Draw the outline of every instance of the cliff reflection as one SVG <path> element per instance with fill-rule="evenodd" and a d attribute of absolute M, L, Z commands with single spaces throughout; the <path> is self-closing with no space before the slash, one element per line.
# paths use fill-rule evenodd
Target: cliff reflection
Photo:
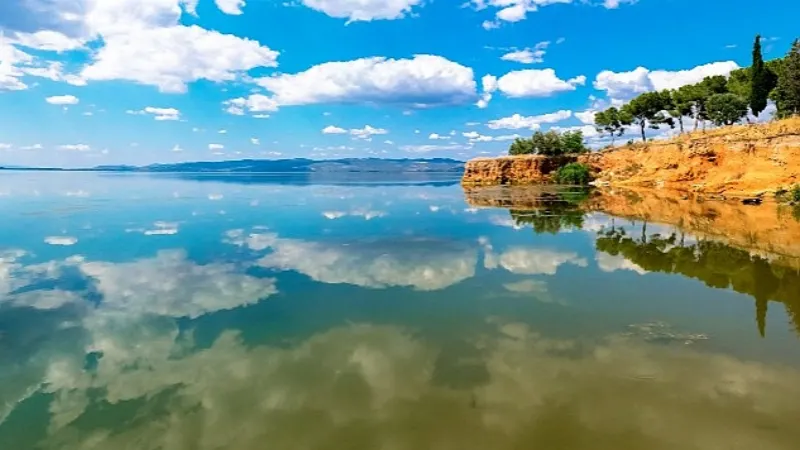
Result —
<path fill-rule="evenodd" d="M 597 231 L 596 250 L 604 254 L 622 257 L 643 272 L 657 272 L 681 275 L 704 282 L 709 287 L 733 290 L 750 296 L 756 301 L 756 320 L 759 334 L 766 335 L 766 319 L 769 301 L 782 302 L 795 330 L 800 335 L 800 224 L 774 204 L 765 204 L 757 207 L 747 206 L 735 201 L 709 201 L 670 191 L 596 191 L 579 193 L 559 190 L 551 186 L 511 188 L 476 188 L 465 190 L 468 203 L 474 206 L 506 206 L 517 225 L 528 224 L 537 233 L 557 233 L 573 229 Z M 597 220 L 598 212 L 608 215 L 607 220 Z"/>
<path fill-rule="evenodd" d="M 765 335 L 768 301 L 773 300 L 783 303 L 796 331 L 800 334 L 800 274 L 795 269 L 771 263 L 768 259 L 722 243 L 713 241 L 702 241 L 692 245 L 682 245 L 676 233 L 666 236 L 657 234 L 647 237 L 645 229 L 646 225 L 642 223 L 642 236 L 637 238 L 628 236 L 623 228 L 612 228 L 600 232 L 596 245 L 597 250 L 616 256 L 620 255 L 648 271 L 683 275 L 704 282 L 707 286 L 715 288 L 730 288 L 753 297 L 756 303 L 756 318 L 759 334 Z"/>

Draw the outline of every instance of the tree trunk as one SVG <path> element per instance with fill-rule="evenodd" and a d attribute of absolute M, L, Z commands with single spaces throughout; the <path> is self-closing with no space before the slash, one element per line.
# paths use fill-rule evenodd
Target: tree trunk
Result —
<path fill-rule="evenodd" d="M 683 134 L 684 132 L 684 125 L 682 120 L 682 116 L 680 116 L 678 117 L 680 132 L 680 134 Z"/>
<path fill-rule="evenodd" d="M 699 114 L 695 113 L 694 118 L 695 119 L 694 126 L 694 131 L 697 131 L 699 124 Z"/>
<path fill-rule="evenodd" d="M 644 143 L 645 142 L 647 141 L 645 131 L 645 121 L 641 121 L 640 123 L 641 131 L 641 135 Z"/>

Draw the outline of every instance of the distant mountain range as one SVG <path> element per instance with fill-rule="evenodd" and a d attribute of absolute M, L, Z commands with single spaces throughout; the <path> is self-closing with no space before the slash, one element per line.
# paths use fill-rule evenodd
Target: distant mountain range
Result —
<path fill-rule="evenodd" d="M 207 162 L 189 162 L 169 164 L 156 164 L 145 166 L 113 165 L 98 166 L 93 168 L 77 169 L 41 168 L 23 167 L 0 167 L 0 170 L 39 170 L 125 172 L 190 173 L 379 173 L 427 173 L 436 172 L 461 173 L 464 168 L 464 162 L 448 158 L 414 159 L 353 158 L 329 160 L 300 159 L 264 160 L 256 160 L 248 159 L 242 160 Z"/>

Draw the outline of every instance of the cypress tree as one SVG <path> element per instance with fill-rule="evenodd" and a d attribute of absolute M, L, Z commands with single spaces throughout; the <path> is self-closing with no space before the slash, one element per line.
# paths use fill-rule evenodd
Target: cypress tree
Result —
<path fill-rule="evenodd" d="M 751 80 L 751 89 L 749 103 L 753 115 L 758 116 L 766 107 L 769 94 L 772 89 L 770 75 L 765 67 L 761 52 L 760 35 L 756 35 L 752 53 Z"/>

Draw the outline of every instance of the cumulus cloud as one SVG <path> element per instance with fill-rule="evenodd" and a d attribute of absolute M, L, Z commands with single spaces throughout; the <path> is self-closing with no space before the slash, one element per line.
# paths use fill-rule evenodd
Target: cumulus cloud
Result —
<path fill-rule="evenodd" d="M 254 277 L 240 273 L 236 265 L 224 263 L 197 264 L 187 258 L 185 252 L 178 250 L 159 251 L 154 257 L 123 263 L 99 262 L 83 262 L 79 266 L 80 271 L 95 282 L 99 293 L 103 295 L 102 307 L 105 311 L 116 310 L 135 315 L 150 314 L 163 316 L 195 318 L 210 312 L 231 309 L 255 303 L 276 293 L 274 279 Z M 165 229 L 173 224 L 163 224 Z"/>
<path fill-rule="evenodd" d="M 348 130 L 335 126 L 326 126 L 322 131 L 322 133 L 327 134 L 346 134 Z"/>
<path fill-rule="evenodd" d="M 223 103 L 226 107 L 226 112 L 235 115 L 243 115 L 247 112 L 254 113 L 273 112 L 278 110 L 278 105 L 275 100 L 262 94 L 253 94 L 247 97 L 234 98 Z M 260 114 L 255 114 L 254 117 L 256 117 Z"/>
<path fill-rule="evenodd" d="M 79 99 L 72 95 L 62 95 L 60 96 L 52 96 L 45 99 L 47 103 L 55 105 L 74 105 L 79 103 Z"/>
<path fill-rule="evenodd" d="M 226 14 L 233 15 L 240 15 L 243 13 L 242 9 L 246 4 L 245 0 L 215 0 L 216 5 L 220 10 Z"/>
<path fill-rule="evenodd" d="M 501 56 L 501 60 L 517 62 L 524 64 L 542 63 L 545 60 L 543 58 L 550 43 L 549 41 L 544 41 L 537 44 L 532 48 L 527 48 L 520 50 L 515 50 L 507 53 Z"/>
<path fill-rule="evenodd" d="M 213 151 L 214 150 L 221 150 L 225 148 L 224 146 L 225 145 L 212 143 L 208 145 L 208 149 Z"/>
<path fill-rule="evenodd" d="M 549 123 L 555 123 L 572 117 L 573 113 L 569 110 L 560 110 L 556 112 L 534 116 L 522 116 L 518 113 L 511 116 L 498 119 L 490 120 L 486 125 L 492 129 L 523 129 L 538 130 L 542 124 Z"/>
<path fill-rule="evenodd" d="M 255 79 L 256 83 L 272 93 L 272 99 L 279 105 L 301 105 L 331 103 L 360 104 L 388 104 L 417 107 L 459 104 L 471 101 L 476 97 L 476 85 L 471 69 L 436 55 L 417 55 L 410 59 L 390 59 L 383 57 L 366 58 L 343 62 L 330 62 L 321 64 L 296 74 L 283 74 Z"/>
<path fill-rule="evenodd" d="M 605 272 L 612 272 L 622 270 L 632 271 L 642 275 L 647 273 L 647 271 L 638 265 L 630 261 L 621 255 L 612 255 L 601 252 L 596 252 L 595 259 L 599 269 Z"/>
<path fill-rule="evenodd" d="M 527 69 L 529 70 L 512 71 L 498 79 L 498 89 L 506 95 L 510 97 L 546 97 L 558 92 L 573 91 L 578 86 L 585 85 L 585 76 L 578 76 L 568 80 L 563 80 L 558 77 L 553 69 Z"/>
<path fill-rule="evenodd" d="M 421 5 L 424 0 L 300 0 L 303 5 L 332 17 L 337 18 L 348 19 L 348 23 L 360 21 L 387 20 L 401 19 L 412 13 L 414 7 Z"/>
<path fill-rule="evenodd" d="M 497 89 L 497 77 L 490 75 L 485 75 L 482 79 L 482 93 L 480 98 L 476 104 L 480 109 L 486 108 L 493 96 L 493 94 Z"/>
<path fill-rule="evenodd" d="M 479 11 L 487 8 L 491 8 L 495 10 L 495 19 L 491 21 L 488 20 L 483 22 L 483 29 L 490 30 L 500 27 L 502 22 L 518 22 L 526 19 L 528 13 L 538 11 L 539 7 L 560 3 L 572 3 L 572 0 L 470 0 L 469 4 Z"/>
<path fill-rule="evenodd" d="M 337 284 L 341 283 L 376 289 L 396 286 L 413 288 L 417 290 L 429 291 L 442 289 L 474 276 L 477 260 L 477 251 L 453 242 L 425 239 L 414 239 L 382 241 L 363 241 L 349 242 L 344 245 L 332 243 L 279 238 L 276 234 L 262 233 L 245 234 L 241 229 L 228 232 L 227 241 L 234 244 L 248 247 L 257 251 L 267 249 L 273 250 L 258 261 L 258 265 L 271 269 L 296 271 L 320 282 Z"/>
<path fill-rule="evenodd" d="M 363 128 L 349 129 L 349 130 L 335 126 L 327 126 L 322 131 L 323 134 L 349 134 L 358 139 L 370 140 L 373 135 L 381 135 L 388 134 L 388 130 L 380 128 L 376 128 L 366 124 Z"/>
<path fill-rule="evenodd" d="M 44 239 L 44 242 L 51 245 L 60 246 L 71 246 L 77 243 L 78 239 L 74 237 L 68 236 L 49 236 Z"/>
<path fill-rule="evenodd" d="M 716 62 L 702 65 L 686 70 L 673 71 L 661 70 L 650 70 L 641 66 L 629 72 L 615 72 L 608 70 L 603 71 L 598 74 L 594 82 L 594 87 L 599 90 L 604 90 L 609 97 L 613 99 L 626 100 L 645 92 L 667 89 L 675 89 L 685 85 L 699 82 L 707 76 L 722 75 L 727 76 L 730 72 L 739 68 L 738 64 L 732 61 Z"/>
<path fill-rule="evenodd" d="M 488 269 L 502 268 L 512 273 L 530 275 L 538 274 L 545 275 L 554 275 L 560 266 L 567 264 L 583 267 L 587 267 L 588 263 L 586 259 L 573 252 L 563 252 L 547 249 L 542 249 L 523 247 L 514 247 L 498 254 L 494 253 L 491 246 L 487 246 L 484 262 L 484 266 Z"/>
<path fill-rule="evenodd" d="M 129 34 L 117 33 L 105 37 L 103 46 L 96 53 L 91 64 L 82 70 L 81 76 L 88 80 L 124 80 L 157 87 L 161 92 L 172 93 L 186 92 L 188 83 L 203 79 L 216 82 L 232 81 L 248 70 L 258 67 L 276 67 L 278 53 L 252 40 L 208 30 L 193 25 L 141 29 Z"/>
<path fill-rule="evenodd" d="M 750 361 L 688 345 L 654 344 L 650 336 L 685 337 L 692 343 L 692 335 L 668 325 L 631 327 L 629 333 L 613 333 L 590 341 L 549 336 L 518 322 L 490 321 L 482 334 L 465 336 L 468 358 L 453 358 L 441 341 L 399 326 L 355 324 L 314 332 L 310 336 L 277 345 L 254 345 L 237 332 L 223 330 L 213 342 L 201 346 L 184 340 L 174 324 L 146 322 L 127 327 L 121 320 L 92 330 L 94 344 L 104 354 L 93 371 L 85 371 L 85 355 L 48 358 L 48 368 L 38 380 L 48 405 L 46 447 L 89 448 L 168 448 L 176 442 L 190 442 L 196 447 L 259 448 L 266 440 L 278 448 L 312 448 L 351 433 L 374 448 L 412 449 L 444 443 L 449 447 L 470 450 L 484 447 L 488 441 L 495 450 L 541 447 L 542 442 L 569 441 L 574 450 L 597 449 L 600 442 L 619 447 L 620 433 L 641 448 L 671 448 L 676 438 L 713 448 L 792 448 L 794 420 L 800 413 L 796 368 Z M 113 433 L 88 419 L 97 415 L 97 402 L 107 410 L 123 408 L 137 418 Z M 447 378 L 454 373 L 481 374 L 469 377 Z M 151 414 L 155 404 L 163 408 L 163 414 Z"/>
<path fill-rule="evenodd" d="M 151 115 L 155 120 L 160 121 L 171 121 L 180 120 L 181 116 L 180 111 L 174 108 L 165 108 L 153 107 L 149 106 L 141 110 L 136 111 L 132 110 L 128 110 L 127 113 L 135 115 Z"/>

